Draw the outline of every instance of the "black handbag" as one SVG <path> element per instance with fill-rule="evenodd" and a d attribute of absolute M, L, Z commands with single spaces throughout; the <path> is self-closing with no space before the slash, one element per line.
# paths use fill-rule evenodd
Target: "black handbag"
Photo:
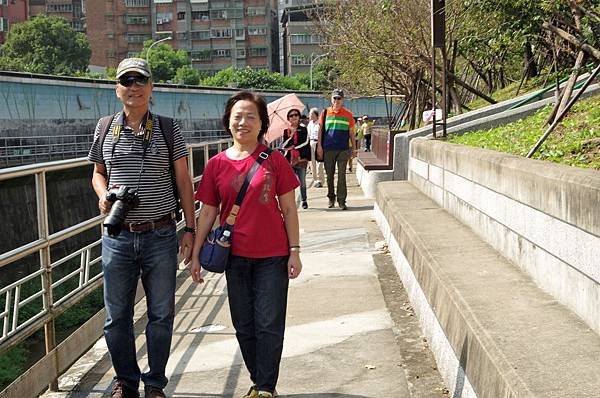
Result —
<path fill-rule="evenodd" d="M 325 108 L 323 112 L 323 123 L 320 124 L 320 129 L 319 133 L 321 137 L 321 145 L 322 145 L 324 141 L 325 123 L 327 115 L 327 108 Z M 323 152 L 323 156 L 319 157 L 318 154 L 318 144 L 315 148 L 314 159 L 318 162 L 324 162 L 324 149 Z"/>
<path fill-rule="evenodd" d="M 233 239 L 233 232 L 235 221 L 249 184 L 261 163 L 269 157 L 272 151 L 269 147 L 265 151 L 261 152 L 246 177 L 242 186 L 239 191 L 234 204 L 224 224 L 212 230 L 208 235 L 204 242 L 199 254 L 199 262 L 203 268 L 210 272 L 219 273 L 223 273 L 229 265 L 231 244 Z"/>

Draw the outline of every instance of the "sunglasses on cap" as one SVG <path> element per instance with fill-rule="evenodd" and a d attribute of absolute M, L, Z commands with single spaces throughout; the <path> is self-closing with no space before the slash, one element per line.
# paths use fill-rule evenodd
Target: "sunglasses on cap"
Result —
<path fill-rule="evenodd" d="M 142 76 L 136 75 L 134 76 L 123 76 L 118 79 L 118 83 L 123 86 L 125 87 L 129 87 L 135 84 L 139 86 L 144 86 L 148 83 L 149 79 L 150 78 Z"/>

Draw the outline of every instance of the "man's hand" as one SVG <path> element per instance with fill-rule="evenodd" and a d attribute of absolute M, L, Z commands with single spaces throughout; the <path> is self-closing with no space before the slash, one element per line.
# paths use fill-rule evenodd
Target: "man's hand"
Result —
<path fill-rule="evenodd" d="M 184 264 L 189 264 L 191 260 L 194 241 L 194 235 L 189 232 L 184 232 L 184 233 L 181 239 L 180 246 L 179 255 L 184 258 Z"/>
<path fill-rule="evenodd" d="M 101 214 L 107 214 L 110 210 L 112 206 L 113 202 L 109 201 L 106 199 L 106 195 L 101 195 L 98 205 L 100 210 Z"/>
<path fill-rule="evenodd" d="M 201 269 L 202 269 L 198 259 L 197 257 L 193 259 L 192 259 L 191 263 L 189 266 L 191 274 L 192 280 L 197 283 L 203 283 L 204 281 L 201 274 Z"/>
<path fill-rule="evenodd" d="M 319 158 L 323 159 L 323 149 L 321 145 L 318 145 L 317 148 L 317 154 Z"/>

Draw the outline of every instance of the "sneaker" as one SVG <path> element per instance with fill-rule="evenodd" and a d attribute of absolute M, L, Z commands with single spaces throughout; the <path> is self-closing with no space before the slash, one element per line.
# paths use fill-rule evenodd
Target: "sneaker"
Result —
<path fill-rule="evenodd" d="M 257 398 L 258 396 L 258 390 L 256 384 L 253 384 L 249 389 L 247 393 L 243 398 Z"/>
<path fill-rule="evenodd" d="M 263 391 L 259 391 L 257 397 L 258 398 L 273 398 L 274 396 L 271 392 Z"/>
<path fill-rule="evenodd" d="M 112 389 L 111 396 L 113 398 L 139 398 L 139 392 L 131 389 L 127 387 L 123 381 L 117 379 Z"/>
<path fill-rule="evenodd" d="M 335 205 L 335 201 L 333 200 L 329 200 L 328 208 L 333 208 Z"/>
<path fill-rule="evenodd" d="M 308 207 L 307 201 L 302 201 L 302 205 L 301 205 L 303 209 L 307 209 Z"/>
<path fill-rule="evenodd" d="M 166 396 L 164 393 L 163 389 L 155 386 L 147 385 L 146 385 L 144 389 L 145 391 L 145 398 L 166 398 Z"/>
<path fill-rule="evenodd" d="M 347 204 L 342 204 L 339 206 L 341 210 L 346 210 L 348 209 L 346 205 Z"/>
<path fill-rule="evenodd" d="M 323 186 L 321 182 L 316 182 L 314 185 L 314 187 L 318 188 L 322 188 Z"/>

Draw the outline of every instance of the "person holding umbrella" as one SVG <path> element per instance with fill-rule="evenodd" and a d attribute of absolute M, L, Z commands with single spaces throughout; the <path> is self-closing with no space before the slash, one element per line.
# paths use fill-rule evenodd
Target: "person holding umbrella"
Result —
<path fill-rule="evenodd" d="M 311 158 L 311 150 L 307 131 L 306 127 L 300 124 L 300 111 L 296 109 L 292 109 L 287 112 L 287 117 L 290 127 L 284 130 L 283 137 L 283 141 L 281 148 L 285 149 L 285 157 L 290 163 L 300 182 L 301 204 L 303 209 L 308 209 L 306 187 L 306 171 L 308 162 Z"/>
<path fill-rule="evenodd" d="M 231 317 L 243 358 L 253 384 L 244 398 L 274 398 L 283 346 L 289 280 L 297 277 L 301 271 L 298 216 L 294 193 L 299 181 L 286 159 L 277 151 L 270 152 L 262 140 L 269 126 L 269 118 L 266 103 L 262 97 L 249 91 L 241 91 L 228 99 L 222 120 L 225 128 L 233 139 L 233 146 L 211 158 L 207 163 L 195 196 L 202 204 L 198 219 L 190 269 L 193 281 L 199 283 L 203 282 L 199 257 L 200 250 L 218 215 L 222 225 L 233 207 L 244 180 L 259 157 L 264 159 L 251 179 L 244 200 L 239 207 L 233 232 L 230 261 L 225 271 Z"/>

